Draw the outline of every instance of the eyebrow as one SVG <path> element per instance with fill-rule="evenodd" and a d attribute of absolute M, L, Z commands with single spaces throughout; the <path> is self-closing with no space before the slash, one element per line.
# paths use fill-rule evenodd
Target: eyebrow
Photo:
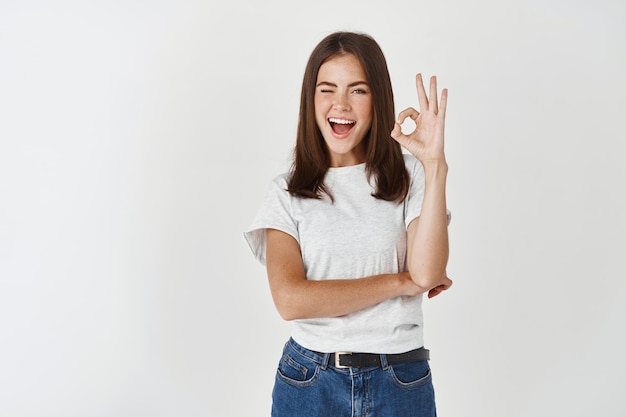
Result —
<path fill-rule="evenodd" d="M 333 83 L 325 81 L 321 81 L 315 86 L 317 87 L 325 85 L 326 86 L 337 87 L 337 85 Z M 356 81 L 354 82 L 349 84 L 348 87 L 352 87 L 363 84 L 366 85 L 368 85 L 369 84 L 365 81 Z"/>

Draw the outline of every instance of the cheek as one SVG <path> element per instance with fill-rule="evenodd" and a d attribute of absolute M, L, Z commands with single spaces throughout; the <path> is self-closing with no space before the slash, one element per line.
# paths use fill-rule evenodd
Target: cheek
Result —
<path fill-rule="evenodd" d="M 315 118 L 318 123 L 318 124 L 323 122 L 325 121 L 327 112 L 325 102 L 321 100 L 316 99 L 314 102 L 314 106 Z"/>
<path fill-rule="evenodd" d="M 357 109 L 360 116 L 363 118 L 371 119 L 373 114 L 373 111 L 372 104 L 371 100 L 363 100 L 355 103 L 354 103 L 353 107 Z"/>
<path fill-rule="evenodd" d="M 364 109 L 364 111 L 360 113 L 360 118 L 362 122 L 367 122 L 367 123 L 368 129 L 372 122 L 373 114 L 369 109 Z"/>
<path fill-rule="evenodd" d="M 324 98 L 325 97 L 316 96 L 314 100 L 314 105 L 316 114 L 318 113 L 322 113 L 326 111 L 328 107 L 328 104 L 329 100 Z"/>

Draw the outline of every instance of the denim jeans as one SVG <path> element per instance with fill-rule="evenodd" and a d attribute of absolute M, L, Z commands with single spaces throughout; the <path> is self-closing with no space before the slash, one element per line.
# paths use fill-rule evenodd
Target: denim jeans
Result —
<path fill-rule="evenodd" d="M 284 348 L 277 372 L 272 397 L 272 417 L 435 417 L 436 413 L 433 384 L 428 361 L 412 362 L 391 365 L 387 363 L 385 355 L 381 355 L 382 366 L 361 368 L 336 368 L 333 363 L 329 363 L 329 353 L 322 354 L 306 349 L 290 338 Z"/>

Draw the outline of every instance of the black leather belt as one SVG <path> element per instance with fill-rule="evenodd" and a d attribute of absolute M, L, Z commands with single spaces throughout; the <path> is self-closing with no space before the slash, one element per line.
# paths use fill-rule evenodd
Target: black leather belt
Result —
<path fill-rule="evenodd" d="M 348 368 L 353 367 L 357 368 L 362 367 L 372 367 L 381 366 L 381 354 L 341 352 L 338 352 L 330 354 L 329 363 L 334 365 L 337 368 Z M 391 365 L 406 362 L 413 362 L 426 360 L 430 360 L 429 350 L 424 348 L 420 348 L 411 351 L 399 354 L 385 354 L 387 363 Z"/>

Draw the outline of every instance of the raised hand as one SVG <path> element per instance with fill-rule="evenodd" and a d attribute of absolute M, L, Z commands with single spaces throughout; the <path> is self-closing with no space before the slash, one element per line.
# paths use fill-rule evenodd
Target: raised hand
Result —
<path fill-rule="evenodd" d="M 430 99 L 426 94 L 421 74 L 416 74 L 416 86 L 420 111 L 410 107 L 400 112 L 390 136 L 399 143 L 424 164 L 430 162 L 445 162 L 444 145 L 444 135 L 445 115 L 448 93 L 447 89 L 442 90 L 440 104 L 438 100 L 437 85 L 435 76 L 430 77 Z M 401 126 L 408 116 L 416 123 L 415 129 L 409 134 L 402 133 Z"/>

